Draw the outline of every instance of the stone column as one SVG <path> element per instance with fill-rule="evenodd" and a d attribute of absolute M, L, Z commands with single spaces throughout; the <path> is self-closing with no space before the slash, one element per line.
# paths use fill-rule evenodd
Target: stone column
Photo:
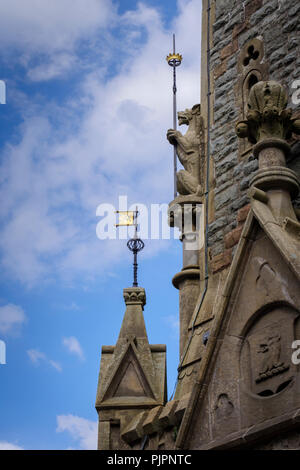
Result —
<path fill-rule="evenodd" d="M 199 251 L 201 247 L 201 239 L 200 230 L 204 227 L 201 227 L 201 211 L 202 209 L 201 198 L 194 195 L 188 195 L 186 196 L 179 196 L 172 201 L 169 205 L 169 223 L 171 227 L 176 227 L 180 229 L 183 252 L 183 267 L 181 271 L 175 275 L 172 281 L 174 286 L 179 290 L 179 312 L 180 326 L 180 358 L 182 357 L 188 337 L 188 329 L 195 307 L 199 295 L 200 279 L 199 256 Z"/>

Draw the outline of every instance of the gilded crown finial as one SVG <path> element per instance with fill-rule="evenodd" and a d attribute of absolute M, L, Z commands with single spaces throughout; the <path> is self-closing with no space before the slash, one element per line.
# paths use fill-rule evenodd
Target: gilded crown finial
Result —
<path fill-rule="evenodd" d="M 170 66 L 174 66 L 176 67 L 180 65 L 182 61 L 182 55 L 181 55 L 177 53 L 170 53 L 166 58 L 167 61 Z"/>

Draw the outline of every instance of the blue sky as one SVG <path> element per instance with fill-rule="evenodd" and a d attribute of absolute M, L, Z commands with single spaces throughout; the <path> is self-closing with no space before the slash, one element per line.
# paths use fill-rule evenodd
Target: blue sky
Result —
<path fill-rule="evenodd" d="M 6 104 L 1 106 L 0 149 L 1 236 L 0 241 L 1 281 L 0 302 L 0 339 L 6 342 L 7 365 L 0 365 L 0 448 L 47 449 L 96 449 L 97 415 L 94 406 L 102 344 L 115 344 L 125 309 L 122 290 L 132 284 L 132 259 L 124 240 L 99 240 L 96 235 L 97 218 L 96 210 L 100 203 L 111 203 L 118 209 L 118 196 L 126 194 L 129 204 L 169 203 L 172 198 L 172 150 L 165 137 L 167 128 L 172 127 L 172 73 L 164 58 L 172 50 L 172 32 L 176 33 L 178 51 L 185 57 L 178 73 L 178 109 L 184 109 L 200 102 L 200 0 L 147 0 L 140 2 L 129 0 L 38 0 L 2 0 L 0 4 L 0 79 L 5 80 L 7 89 Z M 181 243 L 176 240 L 145 240 L 145 248 L 140 257 L 139 284 L 146 289 L 147 303 L 144 313 L 150 343 L 167 343 L 168 359 L 168 395 L 173 391 L 178 361 L 178 293 L 171 283 L 172 276 L 181 269 Z"/>

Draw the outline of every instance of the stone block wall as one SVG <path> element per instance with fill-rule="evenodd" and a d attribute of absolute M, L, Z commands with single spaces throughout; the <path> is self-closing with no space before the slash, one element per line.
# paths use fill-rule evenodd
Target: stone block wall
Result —
<path fill-rule="evenodd" d="M 249 200 L 247 194 L 251 178 L 258 167 L 257 161 L 253 156 L 251 150 L 243 155 L 239 148 L 239 140 L 235 133 L 235 123 L 242 118 L 238 101 L 243 92 L 239 83 L 241 73 L 238 67 L 239 57 L 244 46 L 254 38 L 259 38 L 263 43 L 263 66 L 269 79 L 281 82 L 286 88 L 289 94 L 289 107 L 296 108 L 291 102 L 291 96 L 294 91 L 291 86 L 294 80 L 300 79 L 300 5 L 299 0 L 222 0 L 215 0 L 215 21 L 213 25 L 213 47 L 210 54 L 210 59 L 214 77 L 213 90 L 214 114 L 211 129 L 211 157 L 214 167 L 214 217 L 209 226 L 209 242 L 212 272 L 217 272 L 229 266 L 236 248 L 249 207 Z"/>

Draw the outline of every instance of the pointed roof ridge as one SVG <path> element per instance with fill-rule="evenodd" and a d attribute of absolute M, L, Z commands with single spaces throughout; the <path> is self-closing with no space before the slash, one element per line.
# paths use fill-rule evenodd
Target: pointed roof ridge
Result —
<path fill-rule="evenodd" d="M 144 385 L 145 396 L 136 397 L 137 401 L 146 406 L 152 406 L 160 403 L 165 400 L 165 387 L 161 382 L 165 373 L 165 366 L 162 362 L 165 358 L 166 352 L 162 350 L 162 347 L 151 347 L 148 339 L 143 312 L 143 308 L 146 302 L 145 288 L 133 286 L 135 287 L 124 288 L 123 293 L 126 307 L 118 339 L 114 347 L 106 347 L 102 352 L 101 363 L 96 402 L 96 407 L 105 407 L 113 404 L 113 406 L 134 406 L 133 397 L 124 395 L 124 400 L 121 396 L 115 397 L 111 396 L 112 390 L 118 387 L 120 380 L 119 373 L 125 371 L 127 365 L 131 362 L 135 363 L 139 378 Z M 131 374 L 133 390 L 136 386 L 136 394 L 138 386 L 133 373 Z M 162 367 L 162 372 L 158 368 L 159 363 Z M 111 403 L 117 401 L 121 403 Z"/>
<path fill-rule="evenodd" d="M 141 287 L 132 287 L 128 288 L 123 288 L 123 295 L 126 306 L 127 307 L 124 315 L 118 338 L 116 345 L 116 350 L 118 347 L 118 343 L 124 339 L 132 336 L 148 339 L 143 313 L 144 306 L 146 303 L 146 296 L 145 289 Z"/>

